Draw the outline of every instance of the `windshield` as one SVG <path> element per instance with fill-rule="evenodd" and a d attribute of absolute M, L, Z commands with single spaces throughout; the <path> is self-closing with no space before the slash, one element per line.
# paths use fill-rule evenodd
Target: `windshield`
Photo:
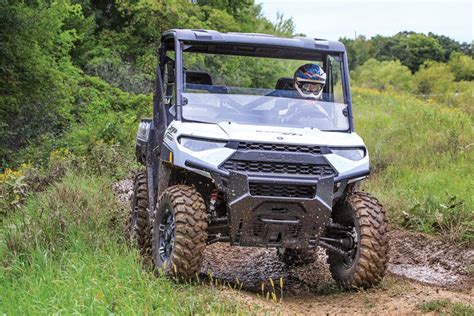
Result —
<path fill-rule="evenodd" d="M 321 130 L 334 131 L 344 131 L 349 129 L 347 106 L 344 97 L 341 77 L 342 58 L 338 55 L 320 55 L 318 60 L 299 60 L 243 56 L 208 54 L 188 52 L 183 52 L 184 79 L 185 83 L 183 95 L 184 104 L 182 113 L 185 120 L 213 123 L 232 122 L 244 124 L 317 128 Z M 306 95 L 295 87 L 294 79 L 295 71 L 300 67 L 307 64 L 319 66 L 327 76 L 320 95 Z"/>

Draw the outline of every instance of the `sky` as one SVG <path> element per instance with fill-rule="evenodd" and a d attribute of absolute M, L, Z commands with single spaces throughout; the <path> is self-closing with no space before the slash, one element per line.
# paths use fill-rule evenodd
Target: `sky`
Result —
<path fill-rule="evenodd" d="M 285 17 L 293 17 L 297 33 L 303 33 L 307 36 L 332 40 L 336 40 L 342 37 L 354 38 L 356 34 L 370 37 L 378 34 L 385 35 L 392 35 L 405 30 L 426 33 L 431 32 L 442 35 L 446 35 L 460 42 L 471 42 L 473 38 L 473 0 L 467 0 L 353 0 L 256 0 L 256 3 L 261 3 L 263 7 L 263 14 L 272 21 L 276 20 L 277 12 L 283 13 Z"/>

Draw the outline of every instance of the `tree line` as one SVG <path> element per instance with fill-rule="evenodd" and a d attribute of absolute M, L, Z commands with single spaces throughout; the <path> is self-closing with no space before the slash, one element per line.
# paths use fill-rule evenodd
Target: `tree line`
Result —
<path fill-rule="evenodd" d="M 263 16 L 262 7 L 253 0 L 166 0 L 59 0 L 55 1 L 45 0 L 26 1 L 0 0 L 0 109 L 0 170 L 27 160 L 46 161 L 52 149 L 68 147 L 87 155 L 99 144 L 118 144 L 131 147 L 136 121 L 141 116 L 149 112 L 156 60 L 155 52 L 163 31 L 174 28 L 214 29 L 223 32 L 252 32 L 288 36 L 296 35 L 293 20 L 280 15 L 274 23 Z M 370 39 L 360 36 L 354 40 L 342 39 L 348 50 L 350 65 L 355 81 L 364 84 L 383 75 L 355 69 L 370 61 L 366 68 L 379 68 L 370 58 L 389 64 L 384 69 L 388 74 L 405 76 L 407 90 L 414 89 L 406 80 L 411 78 L 409 74 L 426 67 L 426 62 L 449 62 L 449 68 L 456 81 L 472 80 L 472 71 L 465 64 L 471 65 L 472 55 L 471 44 L 459 43 L 445 36 L 430 34 L 426 35 L 409 32 L 403 32 L 392 36 L 377 36 Z M 271 78 L 272 66 L 261 62 L 250 65 L 234 65 L 235 77 L 245 81 Z M 400 65 L 410 70 L 390 69 L 397 59 Z M 247 75 L 249 70 L 261 74 L 254 79 Z M 433 93 L 426 88 L 423 93 Z"/>
<path fill-rule="evenodd" d="M 391 36 L 386 36 L 378 35 L 369 39 L 362 35 L 357 36 L 355 39 L 341 38 L 340 40 L 345 44 L 349 57 L 349 66 L 351 70 L 355 69 L 371 58 L 381 61 L 400 60 L 401 64 L 407 67 L 414 73 L 427 61 L 444 62 L 448 62 L 453 53 L 461 54 L 473 57 L 472 44 L 465 42 L 461 43 L 447 36 L 430 33 L 426 34 L 413 32 L 404 31 Z"/>

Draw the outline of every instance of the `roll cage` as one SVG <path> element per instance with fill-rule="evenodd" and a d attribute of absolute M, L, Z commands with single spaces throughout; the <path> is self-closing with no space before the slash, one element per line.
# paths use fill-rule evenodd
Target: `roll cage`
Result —
<path fill-rule="evenodd" d="M 295 59 L 313 59 L 317 57 L 323 60 L 323 69 L 329 67 L 327 60 L 329 54 L 338 54 L 342 61 L 342 83 L 344 100 L 347 105 L 349 125 L 349 132 L 353 132 L 354 128 L 352 112 L 352 104 L 347 56 L 343 43 L 302 37 L 282 38 L 264 34 L 242 33 L 223 33 L 207 30 L 182 30 L 175 29 L 164 32 L 158 54 L 159 63 L 156 73 L 156 88 L 154 102 L 154 124 L 157 129 L 157 136 L 163 136 L 166 128 L 173 119 L 183 121 L 182 108 L 185 102 L 182 95 L 184 88 L 184 68 L 182 55 L 183 51 L 216 54 L 225 54 L 258 57 L 265 57 Z M 176 115 L 171 115 L 166 107 L 168 99 L 163 83 L 167 64 L 172 64 L 172 76 L 168 68 L 168 75 L 174 82 L 174 100 L 176 107 Z M 175 60 L 170 59 L 166 54 L 171 51 L 175 51 Z M 324 89 L 331 89 L 330 83 Z M 162 143 L 158 140 L 158 144 Z"/>

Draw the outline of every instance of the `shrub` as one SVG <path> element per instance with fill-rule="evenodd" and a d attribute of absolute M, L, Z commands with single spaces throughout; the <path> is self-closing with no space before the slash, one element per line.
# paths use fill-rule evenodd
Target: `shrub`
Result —
<path fill-rule="evenodd" d="M 36 171 L 30 163 L 26 164 L 24 163 L 18 169 L 14 170 L 8 168 L 1 173 L 0 174 L 0 216 L 3 216 L 21 207 L 27 195 L 29 188 L 27 181 L 27 178 L 32 176 Z"/>
<path fill-rule="evenodd" d="M 474 80 L 474 62 L 473 58 L 464 54 L 460 53 L 452 53 L 449 60 L 448 64 L 457 81 L 461 81 L 463 80 L 470 81 Z"/>
<path fill-rule="evenodd" d="M 452 84 L 454 80 L 454 76 L 451 70 L 447 64 L 429 61 L 423 64 L 423 65 L 414 76 L 414 81 L 416 85 L 418 93 L 426 97 L 426 98 L 439 96 L 452 91 Z"/>
<path fill-rule="evenodd" d="M 401 64 L 399 60 L 393 61 L 378 61 L 374 59 L 370 59 L 352 73 L 356 85 L 367 88 L 371 88 L 381 90 L 395 90 L 412 92 L 414 88 L 412 81 L 412 75 L 409 69 Z"/>

